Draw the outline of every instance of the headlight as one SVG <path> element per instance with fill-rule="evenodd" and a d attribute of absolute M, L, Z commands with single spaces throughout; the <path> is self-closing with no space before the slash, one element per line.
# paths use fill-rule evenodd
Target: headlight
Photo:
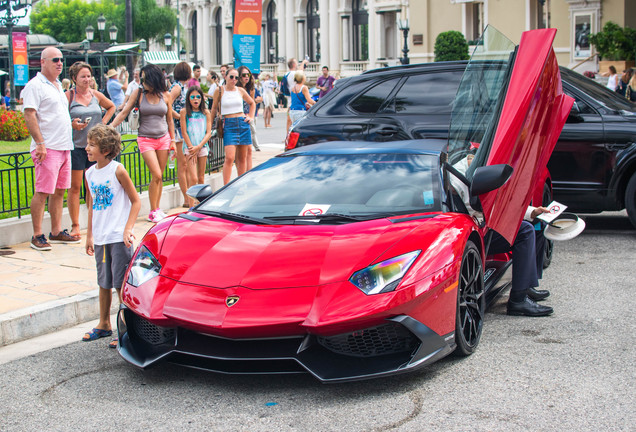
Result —
<path fill-rule="evenodd" d="M 354 273 L 349 280 L 353 284 L 366 294 L 369 295 L 393 291 L 397 286 L 419 254 L 422 250 L 417 250 L 384 261 L 368 267 Z"/>
<path fill-rule="evenodd" d="M 157 260 L 145 246 L 141 246 L 136 256 L 131 265 L 127 281 L 130 284 L 137 287 L 146 282 L 159 275 L 161 270 L 161 266 Z"/>

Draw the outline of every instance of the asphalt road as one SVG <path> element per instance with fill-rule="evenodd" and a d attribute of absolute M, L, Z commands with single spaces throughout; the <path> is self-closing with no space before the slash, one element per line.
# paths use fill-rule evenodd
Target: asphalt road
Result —
<path fill-rule="evenodd" d="M 0 431 L 65 430 L 90 431 L 101 430 L 153 431 L 192 430 L 221 431 L 482 431 L 571 430 L 575 431 L 634 430 L 636 423 L 636 375 L 634 365 L 636 350 L 633 273 L 636 266 L 636 235 L 623 212 L 587 217 L 588 229 L 576 239 L 558 244 L 553 262 L 541 285 L 553 293 L 546 303 L 556 308 L 554 316 L 543 318 L 506 317 L 504 299 L 500 299 L 488 312 L 483 336 L 476 354 L 464 359 L 449 357 L 420 372 L 371 381 L 324 386 L 308 376 L 225 376 L 167 365 L 145 371 L 132 368 L 107 346 L 107 339 L 89 343 L 75 342 L 2 364 L 0 368 Z"/>

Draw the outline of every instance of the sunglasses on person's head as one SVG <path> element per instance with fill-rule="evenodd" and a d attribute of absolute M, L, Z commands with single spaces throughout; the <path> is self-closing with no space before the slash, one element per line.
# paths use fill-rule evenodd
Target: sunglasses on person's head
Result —
<path fill-rule="evenodd" d="M 140 79 L 140 84 L 144 84 L 145 83 L 145 79 L 146 78 L 142 77 Z"/>
<path fill-rule="evenodd" d="M 54 63 L 61 63 L 63 61 L 63 57 L 57 57 L 53 58 L 51 58 L 47 59 Z"/>
<path fill-rule="evenodd" d="M 243 73 L 242 72 L 241 77 L 249 77 L 250 75 L 250 73 Z"/>
<path fill-rule="evenodd" d="M 228 75 L 228 79 L 238 79 L 238 75 Z"/>
<path fill-rule="evenodd" d="M 201 99 L 201 95 L 190 95 L 189 98 L 192 99 Z"/>

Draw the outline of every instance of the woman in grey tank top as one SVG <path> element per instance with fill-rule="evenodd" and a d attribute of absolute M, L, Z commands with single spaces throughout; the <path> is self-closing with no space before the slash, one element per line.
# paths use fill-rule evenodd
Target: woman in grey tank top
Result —
<path fill-rule="evenodd" d="M 79 209 L 80 205 L 80 194 L 85 170 L 94 163 L 89 162 L 86 154 L 87 138 L 88 131 L 100 123 L 107 123 L 115 112 L 115 104 L 101 93 L 90 88 L 93 72 L 91 66 L 83 62 L 76 62 L 69 69 L 70 78 L 76 86 L 65 93 L 69 102 L 69 110 L 72 121 L 74 150 L 71 151 L 71 187 L 68 192 L 68 207 L 72 225 L 70 235 L 75 238 L 80 239 Z"/>
<path fill-rule="evenodd" d="M 129 114 L 136 104 L 139 108 L 139 128 L 137 142 L 141 155 L 151 175 L 151 181 L 149 185 L 148 194 L 151 209 L 147 219 L 152 222 L 158 222 L 167 216 L 159 207 L 160 203 L 163 185 L 163 173 L 166 167 L 169 149 L 175 149 L 175 132 L 170 98 L 162 71 L 155 64 L 148 64 L 141 69 L 141 87 L 134 91 L 123 109 L 112 122 L 113 127 L 119 125 Z"/>

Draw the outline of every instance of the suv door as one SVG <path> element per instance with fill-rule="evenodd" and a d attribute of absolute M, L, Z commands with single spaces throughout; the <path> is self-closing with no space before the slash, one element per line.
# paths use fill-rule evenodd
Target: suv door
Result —
<path fill-rule="evenodd" d="M 464 70 L 463 65 L 455 70 L 444 72 L 433 70 L 428 73 L 419 73 L 411 75 L 401 82 L 400 87 L 396 93 L 379 111 L 369 126 L 367 141 L 389 141 L 428 138 L 447 138 L 452 105 Z"/>
<path fill-rule="evenodd" d="M 607 186 L 611 172 L 609 157 L 605 144 L 603 118 L 596 109 L 566 83 L 564 83 L 564 92 L 576 100 L 564 126 L 558 142 L 547 165 L 552 179 L 554 199 L 568 205 L 572 211 L 599 211 L 603 209 L 604 198 L 607 194 Z"/>

